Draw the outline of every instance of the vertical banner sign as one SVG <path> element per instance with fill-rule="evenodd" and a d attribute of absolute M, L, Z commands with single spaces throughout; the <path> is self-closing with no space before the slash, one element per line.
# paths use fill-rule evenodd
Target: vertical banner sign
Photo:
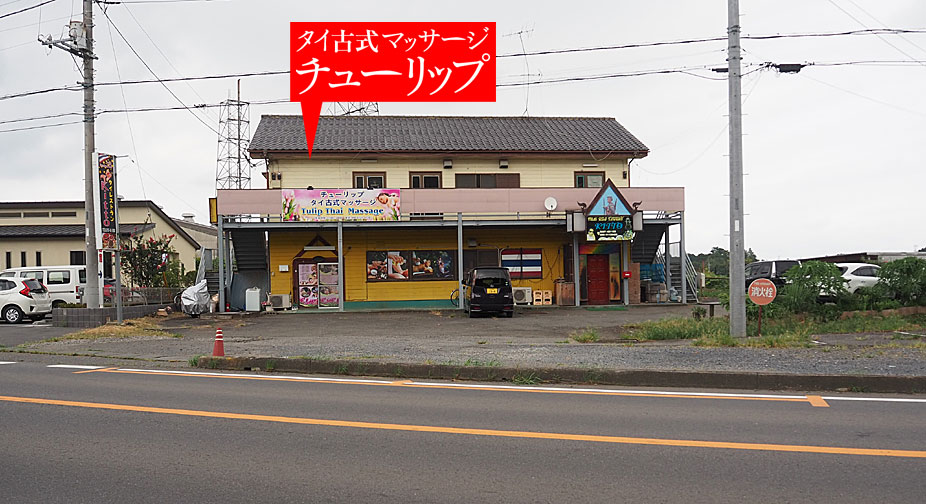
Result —
<path fill-rule="evenodd" d="M 292 22 L 290 28 L 290 101 L 301 102 L 308 152 L 311 157 L 322 102 L 494 102 L 496 95 L 496 27 L 494 22 Z"/>
<path fill-rule="evenodd" d="M 95 193 L 97 205 L 95 214 L 96 237 L 97 241 L 96 246 L 98 250 L 113 251 L 118 249 L 117 231 L 115 155 L 98 153 L 98 167 L 95 172 L 96 176 Z"/>

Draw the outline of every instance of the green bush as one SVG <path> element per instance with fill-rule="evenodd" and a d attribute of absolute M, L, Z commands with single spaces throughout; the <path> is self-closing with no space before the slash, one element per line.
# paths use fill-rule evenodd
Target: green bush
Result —
<path fill-rule="evenodd" d="M 904 306 L 926 305 L 926 260 L 912 257 L 890 262 L 882 267 L 879 274 L 881 280 L 873 289 L 887 299 L 891 299 Z"/>

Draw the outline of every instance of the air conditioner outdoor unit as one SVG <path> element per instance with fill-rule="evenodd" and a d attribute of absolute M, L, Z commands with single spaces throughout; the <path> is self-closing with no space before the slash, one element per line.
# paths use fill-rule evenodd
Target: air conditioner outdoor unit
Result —
<path fill-rule="evenodd" d="M 532 295 L 532 287 L 513 287 L 513 296 L 515 303 L 520 305 L 527 304 L 531 304 L 533 300 Z"/>
<path fill-rule="evenodd" d="M 277 309 L 288 309 L 291 307 L 290 294 L 274 294 L 270 296 L 270 301 L 272 308 Z"/>

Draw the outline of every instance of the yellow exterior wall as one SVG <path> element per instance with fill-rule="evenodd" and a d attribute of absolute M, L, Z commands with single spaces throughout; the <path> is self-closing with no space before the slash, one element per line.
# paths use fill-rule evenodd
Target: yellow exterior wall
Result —
<path fill-rule="evenodd" d="M 379 157 L 375 163 L 361 161 L 366 157 L 359 155 L 348 157 L 324 157 L 271 159 L 268 171 L 282 173 L 282 180 L 271 180 L 269 188 L 305 188 L 311 185 L 316 188 L 347 188 L 353 186 L 352 172 L 386 172 L 386 188 L 410 188 L 409 172 L 440 172 L 442 176 L 442 188 L 455 188 L 455 173 L 520 173 L 520 187 L 574 187 L 574 173 L 583 171 L 590 172 L 603 172 L 618 187 L 629 187 L 629 177 L 623 178 L 628 168 L 626 159 L 614 157 L 596 161 L 587 155 L 571 157 L 534 156 L 512 157 L 501 155 L 494 157 L 461 156 L 435 157 Z M 452 159 L 453 169 L 443 169 L 443 159 Z M 499 169 L 499 159 L 508 159 L 508 169 Z M 583 167 L 583 164 L 597 164 L 597 167 Z"/>
<path fill-rule="evenodd" d="M 457 280 L 402 281 L 390 282 L 366 282 L 366 250 L 384 251 L 395 250 L 451 250 L 455 259 L 457 246 L 455 226 L 442 229 L 405 229 L 396 231 L 344 229 L 345 301 L 395 301 L 448 299 L 451 291 L 457 287 Z M 477 229 L 464 229 L 464 245 L 470 240 L 476 240 L 478 247 L 463 247 L 467 250 L 493 248 L 503 249 L 518 247 L 543 249 L 543 279 L 513 280 L 513 286 L 549 290 L 554 290 L 554 281 L 563 276 L 563 245 L 567 240 L 566 234 L 558 230 L 521 228 L 499 229 Z M 270 247 L 271 293 L 292 295 L 292 262 L 296 255 L 316 236 L 316 232 L 270 232 Z M 308 258 L 318 255 L 330 257 L 332 262 L 337 261 L 334 253 L 310 251 L 302 256 Z M 332 245 L 337 243 L 336 233 L 327 231 L 319 234 Z M 279 272 L 280 265 L 289 265 L 289 272 Z"/>

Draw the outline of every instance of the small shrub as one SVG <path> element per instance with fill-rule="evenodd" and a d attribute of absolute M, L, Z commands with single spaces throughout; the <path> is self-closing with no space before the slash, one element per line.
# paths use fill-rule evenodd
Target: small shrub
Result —
<path fill-rule="evenodd" d="M 695 306 L 692 310 L 692 318 L 698 321 L 702 320 L 707 314 L 707 310 L 703 307 L 699 306 Z"/>
<path fill-rule="evenodd" d="M 879 274 L 880 282 L 875 286 L 875 290 L 883 293 L 885 297 L 895 300 L 904 306 L 926 305 L 926 260 L 912 257 L 889 262 L 882 267 Z"/>
<path fill-rule="evenodd" d="M 571 338 L 577 342 L 582 343 L 587 343 L 596 342 L 600 339 L 599 333 L 597 329 L 592 327 L 586 327 L 581 333 L 577 331 L 573 331 L 570 335 Z"/>
<path fill-rule="evenodd" d="M 192 367 L 198 367 L 200 359 L 203 355 L 198 355 L 191 357 L 188 361 L 189 365 Z"/>

